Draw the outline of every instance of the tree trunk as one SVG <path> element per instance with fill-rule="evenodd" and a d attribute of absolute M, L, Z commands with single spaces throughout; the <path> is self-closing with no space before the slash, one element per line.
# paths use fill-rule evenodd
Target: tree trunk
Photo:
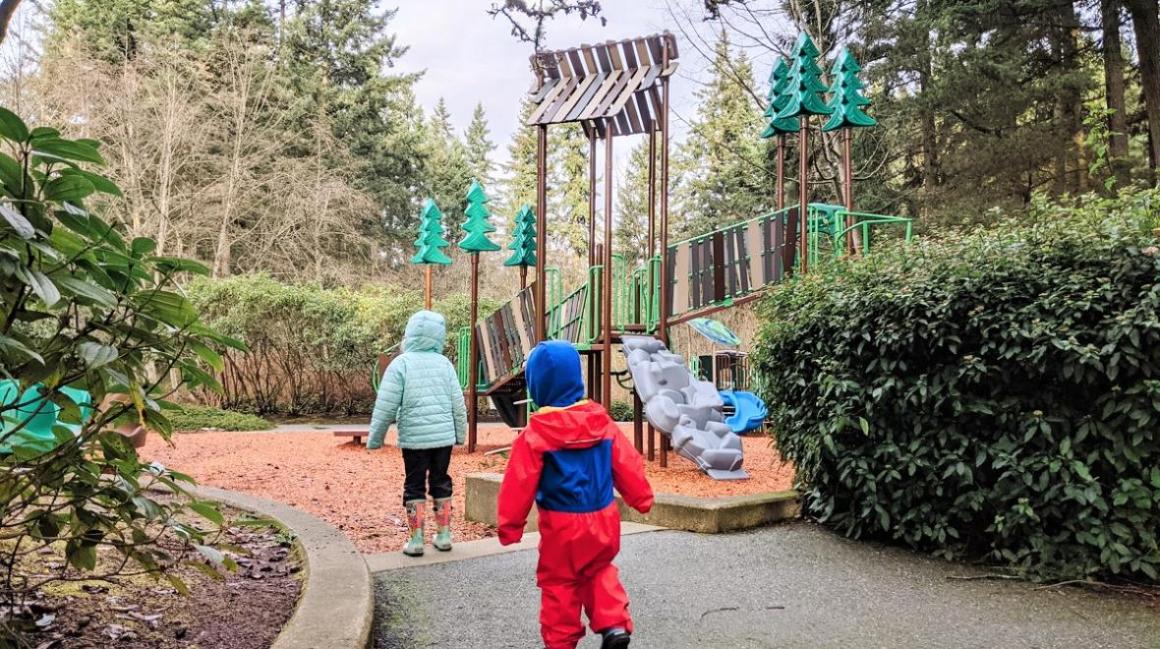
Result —
<path fill-rule="evenodd" d="M 1110 133 L 1109 154 L 1113 175 L 1119 177 L 1123 171 L 1128 154 L 1128 147 L 1125 81 L 1123 47 L 1120 30 L 1121 25 L 1120 0 L 1101 0 L 1106 102 L 1106 108 L 1111 111 L 1108 125 Z"/>
<path fill-rule="evenodd" d="M 8 34 L 9 26 L 17 9 L 22 0 L 0 0 L 0 43 L 3 43 Z"/>
<path fill-rule="evenodd" d="M 1061 150 L 1059 154 L 1059 170 L 1063 174 L 1058 180 L 1058 186 L 1064 191 L 1081 193 L 1087 189 L 1087 171 L 1083 156 L 1083 145 L 1084 139 L 1082 94 L 1079 87 L 1069 81 L 1060 97 L 1061 130 L 1067 137 L 1061 139 Z M 1059 5 L 1060 24 L 1057 30 L 1058 52 L 1063 68 L 1070 75 L 1078 70 L 1080 66 L 1078 40 L 1080 26 L 1074 3 L 1069 1 Z M 1068 169 L 1074 167 L 1074 174 Z"/>
<path fill-rule="evenodd" d="M 1160 163 L 1160 2 L 1156 0 L 1123 0 L 1132 17 L 1139 54 L 1141 83 L 1145 100 L 1148 123 L 1150 163 L 1154 173 Z"/>

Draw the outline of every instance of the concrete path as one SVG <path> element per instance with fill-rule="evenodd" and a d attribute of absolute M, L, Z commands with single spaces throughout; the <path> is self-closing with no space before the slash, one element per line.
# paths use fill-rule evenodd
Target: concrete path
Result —
<path fill-rule="evenodd" d="M 973 568 L 937 561 L 898 549 L 851 542 L 807 523 L 792 523 L 734 535 L 701 535 L 666 530 L 624 538 L 620 564 L 638 627 L 632 647 L 658 649 L 714 648 L 723 649 L 1160 649 L 1160 612 L 1134 600 L 1067 589 L 1039 590 L 1022 582 L 949 580 L 948 576 L 983 574 Z M 481 648 L 539 648 L 537 616 L 539 595 L 534 583 L 535 551 L 521 551 L 463 561 L 382 572 L 376 576 L 376 647 L 380 649 Z M 599 648 L 599 638 L 589 635 L 581 649 Z"/>

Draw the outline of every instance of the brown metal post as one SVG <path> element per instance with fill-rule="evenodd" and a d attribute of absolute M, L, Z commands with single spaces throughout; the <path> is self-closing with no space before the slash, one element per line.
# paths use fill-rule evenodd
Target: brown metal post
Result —
<path fill-rule="evenodd" d="M 603 240 L 604 246 L 603 257 L 604 271 L 602 275 L 603 333 L 601 392 L 601 403 L 607 408 L 611 408 L 612 368 L 612 331 L 613 327 L 612 300 L 613 275 L 612 266 L 612 249 L 613 171 L 613 125 L 611 120 L 607 123 L 605 135 L 604 226 Z"/>
<path fill-rule="evenodd" d="M 656 252 L 656 184 L 657 132 L 654 124 L 650 126 L 648 146 L 648 199 L 646 259 L 648 266 L 649 292 L 648 297 L 650 309 L 654 308 L 659 311 L 661 322 L 666 317 L 660 305 L 651 303 L 655 295 L 658 300 L 660 295 L 656 288 L 659 277 L 656 272 L 652 259 Z M 647 425 L 648 437 L 649 460 L 653 460 L 655 430 L 650 421 Z M 642 438 L 638 436 L 634 439 L 636 449 L 640 454 L 645 452 Z M 634 396 L 636 403 L 640 403 L 639 397 Z"/>
<path fill-rule="evenodd" d="M 424 283 L 424 308 L 430 311 L 433 307 L 433 265 L 429 264 L 425 264 L 424 267 L 425 272 Z"/>
<path fill-rule="evenodd" d="M 843 197 L 847 213 L 854 211 L 853 187 L 852 142 L 852 128 L 846 128 L 842 130 L 843 153 Z M 858 247 L 853 230 L 854 218 L 852 214 L 847 214 L 845 226 L 847 230 L 846 238 L 848 254 L 854 255 L 858 253 Z"/>
<path fill-rule="evenodd" d="M 641 452 L 643 448 L 643 404 L 638 394 L 634 390 L 633 397 L 633 419 L 634 445 L 638 452 Z"/>
<path fill-rule="evenodd" d="M 478 318 L 479 284 L 479 254 L 474 252 L 471 256 L 471 272 L 470 341 L 469 370 L 468 375 L 469 384 L 468 407 L 468 424 L 467 447 L 468 454 L 476 451 L 478 419 L 478 376 L 479 353 L 476 323 Z"/>
<path fill-rule="evenodd" d="M 538 129 L 537 148 L 537 178 L 536 182 L 537 202 L 536 212 L 537 222 L 537 246 L 536 283 L 534 289 L 534 303 L 536 312 L 534 329 L 537 342 L 545 340 L 547 333 L 546 277 L 547 203 L 546 187 L 547 175 L 547 125 L 540 125 Z"/>
<path fill-rule="evenodd" d="M 597 162 L 596 130 L 594 127 L 589 137 L 589 168 L 588 201 L 589 212 L 588 217 L 588 264 L 589 268 L 597 264 L 595 250 L 596 243 L 595 236 L 596 202 Z"/>
<path fill-rule="evenodd" d="M 520 269 L 520 283 L 521 291 L 527 288 L 527 266 L 521 264 Z"/>
<path fill-rule="evenodd" d="M 661 250 L 660 281 L 661 311 L 658 328 L 658 337 L 667 344 L 667 321 L 669 314 L 670 287 L 668 274 L 669 258 L 668 242 L 669 230 L 669 192 L 670 186 L 669 163 L 670 133 L 670 78 L 667 76 L 662 79 L 661 141 L 661 222 L 660 242 Z M 661 435 L 661 454 L 660 463 L 661 467 L 667 467 L 669 440 L 667 436 Z M 662 61 L 662 70 L 667 70 L 669 62 L 668 40 L 666 38 Z"/>
<path fill-rule="evenodd" d="M 775 206 L 778 211 L 782 210 L 785 206 L 785 165 L 784 165 L 786 138 L 785 134 L 778 134 L 777 139 L 776 154 L 777 158 L 776 163 L 776 173 Z"/>
<path fill-rule="evenodd" d="M 809 228 L 808 198 L 809 150 L 809 115 L 802 115 L 800 119 L 799 144 L 799 220 L 800 226 L 799 249 L 799 265 L 800 273 L 804 275 L 808 272 Z"/>

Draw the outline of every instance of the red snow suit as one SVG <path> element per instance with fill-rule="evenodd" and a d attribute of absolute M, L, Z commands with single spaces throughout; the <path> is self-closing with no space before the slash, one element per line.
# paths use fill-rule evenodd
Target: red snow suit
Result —
<path fill-rule="evenodd" d="M 628 505 L 645 514 L 652 508 L 654 496 L 645 476 L 642 458 L 599 404 L 583 401 L 567 408 L 543 408 L 531 417 L 528 427 L 516 438 L 499 494 L 498 513 L 500 544 L 507 545 L 520 541 L 533 500 L 538 504 L 540 540 L 537 582 L 542 591 L 541 632 L 547 649 L 574 649 L 585 634 L 580 614 L 583 607 L 594 633 L 616 627 L 632 630 L 628 598 L 612 562 L 620 549 L 620 519 L 613 492 L 614 486 Z"/>

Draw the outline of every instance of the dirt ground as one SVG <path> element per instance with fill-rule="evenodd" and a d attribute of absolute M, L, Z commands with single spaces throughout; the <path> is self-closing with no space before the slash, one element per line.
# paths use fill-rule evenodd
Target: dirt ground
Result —
<path fill-rule="evenodd" d="M 171 448 L 154 436 L 142 451 L 144 456 L 193 476 L 202 483 L 280 501 L 312 513 L 341 529 L 363 552 L 371 553 L 397 550 L 406 538 L 401 501 L 403 471 L 401 453 L 391 446 L 374 452 L 324 432 L 237 433 L 213 432 L 178 434 Z M 766 437 L 744 437 L 746 466 L 752 477 L 747 481 L 717 482 L 706 477 L 690 463 L 671 454 L 667 470 L 653 462 L 646 465 L 655 492 L 710 497 L 719 497 L 789 489 L 793 480 L 792 467 L 780 459 Z M 514 439 L 514 432 L 502 426 L 491 425 L 480 428 L 480 451 L 469 456 L 463 448 L 455 448 L 451 469 L 455 485 L 454 531 L 456 540 L 472 540 L 494 535 L 492 528 L 463 519 L 464 480 L 467 474 L 484 471 L 504 472 L 507 458 L 502 454 L 484 455 L 486 451 L 504 448 Z M 631 437 L 631 425 L 623 427 Z"/>
<path fill-rule="evenodd" d="M 45 586 L 28 611 L 38 630 L 27 639 L 38 649 L 93 649 L 113 646 L 126 649 L 196 649 L 203 646 L 224 649 L 262 649 L 269 647 L 295 609 L 301 585 L 302 560 L 291 548 L 291 541 L 276 529 L 246 526 L 229 528 L 220 542 L 232 547 L 239 567 L 236 572 L 222 571 L 219 579 L 185 565 L 172 571 L 189 587 L 190 595 L 182 596 L 166 581 L 143 575 L 116 578 L 110 581 L 86 580 L 55 582 Z M 117 565 L 111 550 L 100 557 L 101 564 Z M 226 510 L 227 517 L 235 520 L 243 514 Z"/>

